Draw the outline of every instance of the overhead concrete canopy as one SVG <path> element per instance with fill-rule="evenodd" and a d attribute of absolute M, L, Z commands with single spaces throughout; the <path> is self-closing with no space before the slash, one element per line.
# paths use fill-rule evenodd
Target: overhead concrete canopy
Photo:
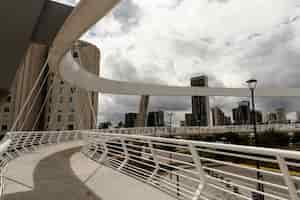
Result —
<path fill-rule="evenodd" d="M 0 48 L 0 56 L 1 60 L 0 71 L 0 99 L 8 94 L 17 69 L 31 42 L 43 43 L 49 46 L 63 23 L 72 10 L 72 7 L 71 7 L 47 0 L 2 0 L 0 8 L 0 25 L 1 23 L 0 39 L 1 43 Z"/>

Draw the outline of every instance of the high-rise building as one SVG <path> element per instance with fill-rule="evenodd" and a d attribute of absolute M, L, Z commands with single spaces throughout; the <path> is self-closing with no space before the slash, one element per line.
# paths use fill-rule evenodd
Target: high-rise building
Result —
<path fill-rule="evenodd" d="M 228 118 L 225 114 L 219 107 L 216 106 L 211 109 L 212 115 L 212 122 L 213 126 L 228 125 L 230 125 L 231 124 L 231 120 L 229 116 Z"/>
<path fill-rule="evenodd" d="M 287 121 L 285 108 L 277 108 L 276 111 L 277 119 L 277 123 L 286 123 Z"/>
<path fill-rule="evenodd" d="M 209 97 L 205 96 L 192 96 L 192 113 L 193 115 L 192 126 L 208 126 L 210 123 L 210 118 L 209 101 Z M 208 77 L 206 76 L 199 76 L 191 78 L 191 86 L 194 87 L 208 87 Z"/>
<path fill-rule="evenodd" d="M 242 125 L 240 124 L 250 124 L 250 105 L 249 101 L 240 101 L 237 108 L 232 109 L 232 113 L 234 122 L 234 124 Z"/>
<path fill-rule="evenodd" d="M 11 96 L 9 95 L 6 99 L 2 99 L 2 102 L 0 106 L 0 137 L 6 133 L 4 132 L 7 132 L 11 126 L 13 122 L 13 107 L 14 103 L 12 102 L 13 100 Z"/>
<path fill-rule="evenodd" d="M 47 90 L 50 91 L 49 98 L 46 105 L 45 109 L 44 124 L 44 130 L 61 130 L 88 129 L 92 129 L 96 127 L 97 121 L 96 117 L 98 108 L 98 94 L 74 87 L 66 82 L 62 81 L 58 76 L 54 76 L 51 72 L 48 81 Z M 80 42 L 72 49 L 72 53 L 75 60 L 90 72 L 95 74 L 99 74 L 99 65 L 100 53 L 97 47 L 94 46 L 85 42 Z"/>
<path fill-rule="evenodd" d="M 33 94 L 20 119 L 16 126 L 15 130 L 57 130 L 80 129 L 96 128 L 96 121 L 94 113 L 90 110 L 97 112 L 98 98 L 98 94 L 94 93 L 87 94 L 86 90 L 77 89 L 66 83 L 49 71 L 49 76 L 42 88 L 44 80 L 40 81 L 36 90 L 33 91 Z M 48 47 L 44 45 L 32 43 L 18 69 L 13 82 L 10 95 L 7 98 L 5 103 L 0 106 L 0 126 L 1 130 L 5 131 L 10 129 L 14 121 L 17 117 L 25 102 L 40 72 L 48 54 Z M 79 42 L 80 48 L 76 46 L 72 50 L 74 55 L 75 49 L 80 52 L 80 57 L 81 63 L 88 71 L 99 74 L 99 64 L 100 54 L 98 48 L 86 42 Z M 45 76 L 49 70 L 45 70 Z M 90 101 L 88 97 L 90 95 Z"/>
<path fill-rule="evenodd" d="M 147 113 L 149 101 L 149 95 L 142 95 L 140 100 L 139 111 L 136 122 L 136 127 L 145 127 L 146 123 Z"/>
<path fill-rule="evenodd" d="M 277 121 L 277 114 L 273 112 L 269 112 L 268 114 L 267 112 L 266 121 L 268 123 L 276 123 Z"/>
<path fill-rule="evenodd" d="M 130 128 L 135 127 L 137 117 L 137 113 L 126 113 L 125 116 L 125 123 L 124 127 L 126 128 Z"/>
<path fill-rule="evenodd" d="M 186 113 L 185 116 L 185 126 L 192 126 L 193 122 L 193 114 L 191 113 Z"/>
<path fill-rule="evenodd" d="M 297 111 L 296 114 L 296 122 L 300 122 L 300 111 Z"/>
<path fill-rule="evenodd" d="M 256 114 L 255 118 L 256 116 L 256 121 L 258 124 L 262 124 L 263 122 L 263 115 L 261 111 L 256 111 L 255 114 Z"/>
<path fill-rule="evenodd" d="M 159 111 L 155 112 L 150 112 L 148 113 L 147 126 L 150 127 L 161 127 L 165 125 L 164 120 L 164 112 L 162 111 Z"/>

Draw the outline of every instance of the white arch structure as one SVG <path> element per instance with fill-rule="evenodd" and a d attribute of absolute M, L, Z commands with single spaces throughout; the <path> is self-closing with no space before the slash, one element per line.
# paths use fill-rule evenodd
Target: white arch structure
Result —
<path fill-rule="evenodd" d="M 249 92 L 247 88 L 210 88 L 188 87 L 169 86 L 154 84 L 148 84 L 111 80 L 100 77 L 87 71 L 76 63 L 69 52 L 70 48 L 75 41 L 93 25 L 98 21 L 117 4 L 120 0 L 81 0 L 67 20 L 54 41 L 53 46 L 50 52 L 50 65 L 52 69 L 58 72 L 64 80 L 78 87 L 86 89 L 90 91 L 95 91 L 103 93 L 130 95 L 141 95 L 164 96 L 190 96 L 194 95 L 213 96 L 248 96 Z M 300 88 L 256 88 L 256 96 L 269 97 L 267 96 L 293 97 L 300 96 Z"/>
<path fill-rule="evenodd" d="M 185 168 L 173 166 L 172 162 L 184 163 L 181 158 L 174 157 L 166 163 L 162 163 L 157 157 L 174 153 L 178 156 L 182 154 L 167 148 L 160 148 L 160 146 L 164 146 L 176 148 L 185 148 L 185 152 L 189 151 L 189 157 L 193 159 L 192 162 L 196 170 L 196 177 L 199 176 L 203 182 L 199 184 L 191 191 L 185 191 L 189 193 L 189 198 L 182 198 L 195 200 L 200 199 L 212 199 L 202 197 L 202 190 L 206 185 L 211 184 L 219 190 L 235 195 L 239 199 L 245 199 L 250 200 L 252 193 L 267 196 L 271 199 L 285 200 L 290 199 L 295 200 L 299 200 L 299 188 L 295 186 L 299 178 L 289 174 L 289 170 L 288 166 L 295 165 L 297 171 L 299 166 L 299 152 L 291 152 L 272 149 L 241 147 L 237 146 L 213 144 L 149 137 L 112 134 L 94 134 L 91 131 L 86 133 L 89 139 L 85 151 L 88 156 L 100 163 L 109 161 L 113 161 L 119 171 L 125 173 L 122 169 L 134 170 L 138 177 L 143 169 L 146 174 L 146 179 L 141 180 L 152 183 L 159 186 L 161 183 L 151 180 L 155 177 L 158 170 L 165 170 L 169 168 L 160 167 L 163 165 L 187 172 Z M 81 0 L 67 20 L 57 35 L 49 54 L 49 65 L 54 72 L 58 72 L 63 79 L 72 84 L 78 87 L 97 92 L 105 93 L 129 95 L 172 96 L 190 96 L 194 95 L 209 96 L 248 96 L 249 92 L 247 88 L 204 88 L 182 87 L 126 82 L 111 80 L 103 78 L 88 72 L 73 60 L 70 49 L 76 40 L 118 3 L 120 0 Z M 213 171 L 224 174 L 223 169 L 215 169 L 212 167 L 202 166 L 201 158 L 205 164 L 206 163 L 228 164 L 229 166 L 251 171 L 265 173 L 283 178 L 284 184 L 280 185 L 259 179 L 251 178 L 252 182 L 268 185 L 286 191 L 285 196 L 275 195 L 268 190 L 264 192 L 247 186 L 241 186 L 239 181 L 235 182 L 233 186 L 252 192 L 245 195 L 230 191 L 215 184 L 220 181 L 208 173 L 208 171 Z M 222 160 L 217 160 L 210 158 L 205 158 L 206 153 L 213 153 L 228 156 L 240 157 L 244 159 L 259 161 L 267 161 L 279 165 L 279 173 L 271 172 L 267 170 L 249 167 Z M 257 96 L 272 96 L 291 97 L 300 96 L 300 88 L 259 88 L 255 91 Z M 138 168 L 134 165 L 130 165 L 135 156 L 135 161 L 156 169 L 153 171 L 147 171 L 143 168 Z M 169 191 L 178 192 L 177 183 L 172 183 L 166 182 Z M 235 176 L 239 179 L 247 177 L 244 175 L 239 175 L 234 172 L 230 173 L 224 172 L 231 176 Z M 185 164 L 190 165 L 191 161 L 189 159 Z M 122 159 L 112 160 L 119 156 Z M 186 186 L 179 191 L 187 190 Z M 185 174 L 180 175 L 194 178 Z M 140 161 L 145 158 L 148 161 Z M 159 151 L 165 154 L 158 154 Z M 200 152 L 204 152 L 203 156 Z"/>

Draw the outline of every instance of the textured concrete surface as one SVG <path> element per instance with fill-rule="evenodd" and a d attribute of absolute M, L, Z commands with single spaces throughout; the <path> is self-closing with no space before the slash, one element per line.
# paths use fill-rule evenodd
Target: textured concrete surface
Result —
<path fill-rule="evenodd" d="M 172 200 L 174 199 L 159 190 L 138 181 L 132 178 L 119 173 L 109 168 L 101 166 L 93 161 L 92 161 L 79 152 L 81 143 L 77 142 L 58 145 L 42 149 L 35 153 L 25 155 L 11 162 L 7 169 L 5 183 L 6 183 L 4 200 L 51 200 L 55 199 L 72 200 L 140 200 L 140 199 L 147 200 L 159 199 L 164 200 Z"/>
<path fill-rule="evenodd" d="M 88 188 L 93 191 L 104 200 L 173 200 L 175 199 L 159 190 L 147 184 L 141 182 L 133 178 L 127 176 L 104 166 L 100 166 L 95 162 L 88 159 L 81 153 L 77 153 L 72 156 L 71 161 L 74 172 L 79 178 L 82 181 L 86 184 Z M 92 171 L 89 172 L 91 173 L 87 173 L 87 169 Z M 84 164 L 85 168 L 83 166 Z"/>

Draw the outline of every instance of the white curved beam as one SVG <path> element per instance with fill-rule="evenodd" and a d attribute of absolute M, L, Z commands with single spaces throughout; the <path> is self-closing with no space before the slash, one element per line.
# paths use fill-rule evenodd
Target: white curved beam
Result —
<path fill-rule="evenodd" d="M 248 96 L 249 92 L 248 88 L 215 88 L 193 87 L 181 87 L 153 84 L 149 84 L 129 82 L 111 80 L 99 77 L 94 74 L 88 72 L 76 63 L 68 51 L 76 40 L 93 25 L 105 15 L 119 0 L 81 0 L 80 2 L 66 21 L 60 32 L 58 34 L 54 42 L 53 47 L 50 52 L 50 65 L 54 71 L 59 72 L 63 79 L 72 84 L 90 91 L 95 91 L 103 93 L 130 95 L 172 96 L 241 96 Z M 272 96 L 291 97 L 300 96 L 300 88 L 256 88 L 256 96 L 260 96 L 265 97 Z"/>

